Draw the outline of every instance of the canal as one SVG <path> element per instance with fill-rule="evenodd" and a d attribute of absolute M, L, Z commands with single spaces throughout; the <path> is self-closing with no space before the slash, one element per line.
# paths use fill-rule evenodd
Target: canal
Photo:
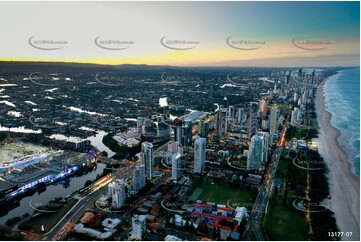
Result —
<path fill-rule="evenodd" d="M 86 138 L 91 141 L 91 145 L 95 146 L 98 150 L 102 152 L 102 151 L 106 151 L 108 155 L 108 157 L 111 157 L 116 154 L 108 148 L 108 147 L 103 144 L 102 140 L 104 136 L 108 134 L 104 131 L 102 131 L 98 130 L 96 134 L 94 136 L 90 136 Z"/>
<path fill-rule="evenodd" d="M 81 188 L 83 188 L 86 181 L 95 179 L 98 174 L 101 174 L 105 166 L 105 165 L 99 162 L 95 168 L 87 173 L 77 177 L 72 177 L 68 179 L 68 182 L 64 183 L 64 181 L 56 184 L 47 186 L 45 191 L 41 193 L 36 192 L 34 195 L 20 199 L 20 206 L 17 207 L 11 210 L 6 214 L 0 217 L 0 224 L 4 224 L 10 218 L 23 215 L 26 213 L 32 214 L 33 210 L 29 205 L 29 201 L 35 207 L 48 203 L 56 197 L 64 197 Z"/>
<path fill-rule="evenodd" d="M 34 195 L 20 199 L 20 205 L 11 210 L 6 214 L 1 214 L 0 220 L 0 224 L 4 224 L 10 218 L 23 215 L 26 213 L 32 214 L 33 210 L 29 205 L 29 201 L 35 207 L 49 203 L 52 200 L 56 197 L 64 197 L 83 187 L 86 181 L 95 179 L 98 174 L 101 174 L 105 166 L 104 164 L 98 163 L 96 167 L 92 170 L 87 173 L 80 176 L 68 178 L 67 182 L 63 181 L 46 187 L 46 190 L 40 193 L 36 192 Z M 97 133 L 93 136 L 88 137 L 87 139 L 90 140 L 92 145 L 96 147 L 100 151 L 106 151 L 110 157 L 116 154 L 103 144 L 102 139 L 107 133 L 103 131 L 97 131 Z M 24 130 L 25 134 L 29 132 L 28 130 Z M 17 130 L 11 130 L 14 132 L 20 132 Z"/>

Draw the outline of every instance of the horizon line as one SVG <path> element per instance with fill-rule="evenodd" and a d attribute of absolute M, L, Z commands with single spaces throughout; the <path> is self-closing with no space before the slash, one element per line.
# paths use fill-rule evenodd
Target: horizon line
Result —
<path fill-rule="evenodd" d="M 86 65 L 101 66 L 108 67 L 127 66 L 125 65 L 134 66 L 144 66 L 165 67 L 169 67 L 192 68 L 335 68 L 344 67 L 342 68 L 356 67 L 360 68 L 360 65 L 349 65 L 341 66 L 343 65 L 327 66 L 321 66 L 323 65 L 317 66 L 233 66 L 229 65 L 219 66 L 206 65 L 202 66 L 198 66 L 176 65 L 172 65 L 164 64 L 166 65 L 154 64 L 147 64 L 143 63 L 137 64 L 132 63 L 112 64 L 107 64 L 87 62 L 62 61 L 46 61 L 40 60 L 42 61 L 30 60 L 1 60 L 0 58 L 0 63 L 24 63 L 51 64 L 67 64 L 72 65 L 70 64 L 79 65 Z"/>

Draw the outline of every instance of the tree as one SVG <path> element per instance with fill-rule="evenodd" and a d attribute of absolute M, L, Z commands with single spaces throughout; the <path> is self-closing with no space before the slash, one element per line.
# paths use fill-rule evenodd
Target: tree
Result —
<path fill-rule="evenodd" d="M 22 241 L 24 240 L 24 236 L 23 235 L 18 233 L 14 233 L 8 228 L 1 226 L 0 227 L 0 240 L 3 241 Z"/>
<path fill-rule="evenodd" d="M 22 220 L 22 218 L 17 216 L 12 218 L 11 218 L 6 221 L 5 225 L 9 227 L 15 226 L 14 225 Z"/>
<path fill-rule="evenodd" d="M 274 194 L 277 195 L 279 191 L 278 186 L 275 186 Z"/>

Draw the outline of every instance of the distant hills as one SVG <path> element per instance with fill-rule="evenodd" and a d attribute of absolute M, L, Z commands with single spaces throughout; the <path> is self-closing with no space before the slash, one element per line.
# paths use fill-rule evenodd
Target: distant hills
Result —
<path fill-rule="evenodd" d="M 0 72 L 32 72 L 36 71 L 47 72 L 55 72 L 59 71 L 64 72 L 71 71 L 71 72 L 75 71 L 86 72 L 119 71 L 123 70 L 132 71 L 152 71 L 183 70 L 230 70 L 234 71 L 241 70 L 246 71 L 244 70 L 256 69 L 261 70 L 272 69 L 293 70 L 300 67 L 296 67 L 292 68 L 286 67 L 283 68 L 279 67 L 232 67 L 228 66 L 220 67 L 212 67 L 208 66 L 202 67 L 184 67 L 164 65 L 131 64 L 111 65 L 97 64 L 87 63 L 65 62 L 47 62 L 25 61 L 0 61 Z M 329 68 L 319 67 L 325 69 L 338 69 L 359 68 L 358 66 L 356 67 L 337 67 Z M 317 68 L 315 67 L 301 67 L 303 68 Z"/>

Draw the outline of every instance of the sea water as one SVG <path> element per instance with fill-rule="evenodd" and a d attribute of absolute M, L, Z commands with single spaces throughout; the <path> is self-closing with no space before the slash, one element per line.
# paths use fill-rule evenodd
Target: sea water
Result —
<path fill-rule="evenodd" d="M 352 172 L 356 174 L 360 175 L 360 68 L 355 69 L 350 69 L 341 71 L 337 74 L 330 77 L 326 84 L 324 89 L 326 105 L 326 110 L 332 114 L 331 125 L 339 130 L 341 134 L 338 140 L 339 143 L 346 152 L 348 156 L 348 160 L 352 165 Z"/>

